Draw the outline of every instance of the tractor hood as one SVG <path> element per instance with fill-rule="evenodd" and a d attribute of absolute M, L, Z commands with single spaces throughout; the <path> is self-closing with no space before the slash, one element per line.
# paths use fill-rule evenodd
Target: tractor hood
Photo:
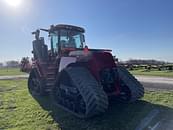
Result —
<path fill-rule="evenodd" d="M 112 50 L 108 49 L 88 49 L 88 51 L 90 51 L 95 52 L 93 51 L 97 52 L 101 52 L 99 51 L 104 52 L 112 52 Z"/>
<path fill-rule="evenodd" d="M 112 50 L 106 49 L 87 49 L 83 48 L 85 49 L 75 50 L 70 52 L 69 55 L 70 56 L 91 56 L 95 51 L 95 53 L 104 52 L 112 52 Z"/>

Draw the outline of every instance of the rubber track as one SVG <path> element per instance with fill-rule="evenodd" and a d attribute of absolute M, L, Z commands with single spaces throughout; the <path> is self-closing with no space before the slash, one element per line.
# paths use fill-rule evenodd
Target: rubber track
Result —
<path fill-rule="evenodd" d="M 140 82 L 131 74 L 130 75 L 130 71 L 129 73 L 126 68 L 122 66 L 117 66 L 118 73 L 120 78 L 120 80 L 122 80 L 125 85 L 130 89 L 131 93 L 131 97 L 130 102 L 133 102 L 141 98 L 142 96 L 143 98 L 144 92 L 144 88 Z"/>
<path fill-rule="evenodd" d="M 105 112 L 108 107 L 108 99 L 106 94 L 102 89 L 102 88 L 96 80 L 90 73 L 88 70 L 82 67 L 73 67 L 69 68 L 71 67 L 65 69 L 67 73 L 68 73 L 72 80 L 75 86 L 76 86 L 80 93 L 86 105 L 86 112 L 84 115 L 80 115 L 77 113 L 75 113 L 67 108 L 65 108 L 68 112 L 69 111 L 75 115 L 81 118 L 88 118 L 93 116 L 98 115 L 104 112 Z M 62 106 L 60 107 L 63 107 L 64 110 L 64 107 Z"/>

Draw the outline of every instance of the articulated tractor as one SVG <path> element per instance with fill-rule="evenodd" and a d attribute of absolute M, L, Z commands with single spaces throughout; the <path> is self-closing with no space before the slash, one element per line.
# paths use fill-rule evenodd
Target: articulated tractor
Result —
<path fill-rule="evenodd" d="M 143 97 L 144 93 L 144 89 L 142 85 L 123 67 L 117 64 L 109 49 L 90 49 L 85 43 L 85 39 L 84 34 L 85 30 L 83 28 L 71 25 L 60 24 L 55 26 L 53 25 L 48 29 L 39 29 L 32 33 L 35 35 L 35 40 L 32 42 L 33 46 L 33 54 L 32 63 L 29 65 L 22 65 L 22 67 L 30 67 L 21 69 L 29 71 L 28 86 L 29 91 L 32 95 L 39 96 L 43 96 L 50 95 L 54 103 L 58 106 L 80 118 L 87 118 L 95 116 L 100 114 L 106 111 L 109 105 L 109 102 L 114 99 L 118 100 L 121 102 L 133 102 Z M 50 38 L 50 43 L 49 47 L 44 43 L 44 38 L 39 36 L 40 32 L 45 30 Z"/>

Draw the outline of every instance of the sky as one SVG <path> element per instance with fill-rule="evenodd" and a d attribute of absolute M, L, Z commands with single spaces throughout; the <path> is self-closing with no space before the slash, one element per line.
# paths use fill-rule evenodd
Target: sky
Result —
<path fill-rule="evenodd" d="M 173 0 L 21 0 L 20 4 L 15 6 L 7 2 L 8 0 L 0 0 L 0 62 L 4 62 L 8 60 L 19 60 L 23 57 L 28 56 L 32 56 L 31 52 L 32 50 L 32 40 L 35 38 L 30 33 L 38 28 L 49 28 L 52 24 L 56 25 L 62 23 L 75 25 L 84 27 L 86 31 L 85 36 L 87 45 L 91 48 L 105 48 L 113 50 L 113 55 L 116 55 L 120 60 L 137 59 L 153 59 L 173 62 Z M 49 45 L 49 38 L 45 36 L 45 40 Z M 47 36 L 45 33 L 41 35 Z"/>

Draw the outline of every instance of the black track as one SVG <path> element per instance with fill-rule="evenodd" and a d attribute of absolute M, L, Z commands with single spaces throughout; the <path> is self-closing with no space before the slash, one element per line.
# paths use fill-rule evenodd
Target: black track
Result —
<path fill-rule="evenodd" d="M 131 74 L 127 71 L 125 67 L 121 66 L 117 66 L 118 73 L 121 83 L 121 87 L 123 87 L 125 93 L 124 97 L 126 101 L 131 102 L 133 102 L 141 98 L 142 96 L 143 98 L 144 92 L 144 88 L 140 82 Z"/>
<path fill-rule="evenodd" d="M 108 99 L 106 94 L 102 89 L 102 88 L 92 75 L 90 73 L 88 70 L 82 67 L 69 67 L 65 69 L 60 73 L 59 81 L 56 85 L 54 90 L 53 91 L 53 98 L 55 103 L 59 106 L 77 116 L 81 118 L 87 118 L 105 112 L 108 106 Z"/>
<path fill-rule="evenodd" d="M 31 95 L 36 96 L 41 96 L 45 95 L 44 87 L 44 83 L 42 79 L 38 76 L 37 71 L 34 70 L 34 69 L 30 72 L 28 80 L 28 89 L 31 94 Z"/>

